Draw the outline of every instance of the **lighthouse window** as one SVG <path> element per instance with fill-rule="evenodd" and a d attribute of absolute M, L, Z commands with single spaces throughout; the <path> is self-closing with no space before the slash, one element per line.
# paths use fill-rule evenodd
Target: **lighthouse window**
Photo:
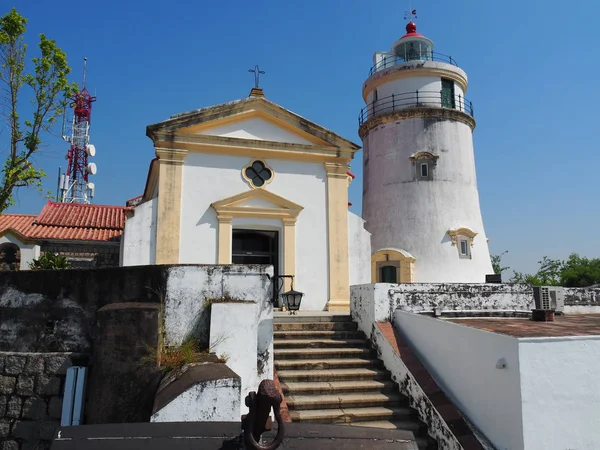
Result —
<path fill-rule="evenodd" d="M 426 178 L 427 178 L 429 174 L 429 170 L 428 165 L 427 163 L 421 163 L 420 165 L 421 177 Z"/>
<path fill-rule="evenodd" d="M 461 258 L 466 258 L 470 259 L 471 255 L 470 256 L 469 240 L 465 237 L 460 237 L 456 240 L 458 240 L 459 246 L 459 253 Z"/>

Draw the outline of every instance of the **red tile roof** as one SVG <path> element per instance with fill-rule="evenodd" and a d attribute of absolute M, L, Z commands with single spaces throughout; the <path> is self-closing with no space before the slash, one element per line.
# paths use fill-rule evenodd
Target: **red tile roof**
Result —
<path fill-rule="evenodd" d="M 40 240 L 72 240 L 95 241 L 112 241 L 119 240 L 125 224 L 125 211 L 132 208 L 118 206 L 92 205 L 48 202 L 44 208 L 38 216 L 14 214 L 6 214 L 0 215 L 0 233 L 11 230 L 29 239 Z"/>

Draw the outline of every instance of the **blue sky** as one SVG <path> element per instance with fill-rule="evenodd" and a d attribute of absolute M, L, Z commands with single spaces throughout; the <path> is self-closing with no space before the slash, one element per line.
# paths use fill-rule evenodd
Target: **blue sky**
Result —
<path fill-rule="evenodd" d="M 153 151 L 152 143 L 145 135 L 145 127 L 177 113 L 247 96 L 254 80 L 247 70 L 258 63 L 267 73 L 261 82 L 269 99 L 360 144 L 356 119 L 362 106 L 361 85 L 367 75 L 374 51 L 387 50 L 404 32 L 407 1 L 309 0 L 202 1 L 106 0 L 99 2 L 32 2 L 24 0 L 13 4 L 29 20 L 27 37 L 32 57 L 39 32 L 53 39 L 68 53 L 73 81 L 81 82 L 82 57 L 88 57 L 88 88 L 98 96 L 92 115 L 91 141 L 97 147 L 96 203 L 120 204 L 142 192 Z M 553 0 L 441 1 L 412 0 L 418 11 L 418 30 L 433 40 L 438 52 L 452 55 L 471 78 L 467 96 L 475 105 L 477 124 L 474 136 L 480 198 L 485 226 L 493 254 L 508 250 L 504 262 L 519 271 L 533 271 L 543 255 L 564 259 L 573 251 L 589 257 L 600 257 L 600 202 L 598 126 L 600 95 L 598 84 L 600 34 L 597 25 L 600 3 L 587 0 L 566 11 L 566 3 Z M 48 173 L 46 188 L 55 191 L 58 165 L 65 166 L 66 143 L 50 138 L 38 160 Z M 39 193 L 20 190 L 17 205 L 8 212 L 37 213 L 46 201 Z M 361 214 L 362 156 L 359 152 L 351 170 L 358 176 L 351 188 L 352 211 Z M 0 133 L 0 151 L 6 148 L 6 132 Z"/>

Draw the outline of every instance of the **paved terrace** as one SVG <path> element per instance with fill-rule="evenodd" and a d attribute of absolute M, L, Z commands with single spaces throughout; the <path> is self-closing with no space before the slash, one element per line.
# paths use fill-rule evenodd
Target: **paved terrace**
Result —
<path fill-rule="evenodd" d="M 600 335 L 600 314 L 573 314 L 569 315 L 555 315 L 555 322 L 539 322 L 528 319 L 520 318 L 468 318 L 444 319 L 451 322 L 495 333 L 508 335 L 519 338 L 552 337 L 583 336 Z"/>

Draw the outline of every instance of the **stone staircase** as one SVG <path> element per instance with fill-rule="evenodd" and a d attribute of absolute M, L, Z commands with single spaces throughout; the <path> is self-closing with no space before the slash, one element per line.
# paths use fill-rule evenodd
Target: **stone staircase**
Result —
<path fill-rule="evenodd" d="M 278 313 L 274 320 L 274 356 L 275 368 L 279 377 L 292 421 L 407 430 L 413 432 L 420 449 L 437 449 L 437 444 L 427 434 L 427 426 L 421 423 L 415 410 L 410 407 L 406 398 L 398 392 L 398 388 L 365 337 L 348 315 L 286 316 Z"/>

